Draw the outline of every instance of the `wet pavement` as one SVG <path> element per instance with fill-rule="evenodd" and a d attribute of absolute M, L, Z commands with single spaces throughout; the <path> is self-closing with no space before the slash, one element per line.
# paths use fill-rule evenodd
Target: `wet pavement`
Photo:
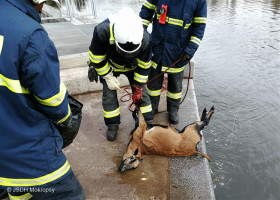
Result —
<path fill-rule="evenodd" d="M 120 173 L 118 169 L 127 145 L 129 141 L 130 132 L 134 127 L 134 121 L 132 117 L 131 112 L 128 108 L 131 101 L 123 102 L 119 99 L 126 94 L 127 94 L 123 88 L 118 93 L 121 116 L 121 122 L 116 141 L 107 141 L 106 136 L 106 132 L 107 128 L 104 123 L 103 116 L 102 101 L 102 92 L 100 91 L 77 95 L 74 96 L 84 104 L 83 111 L 83 118 L 80 130 L 78 135 L 74 142 L 68 147 L 64 151 L 74 171 L 81 183 L 85 191 L 86 198 L 89 200 L 104 199 L 170 199 L 215 199 L 212 184 L 208 161 L 204 158 L 198 155 L 190 158 L 171 158 L 154 155 L 143 155 L 143 161 L 137 169 Z M 181 106 L 180 115 L 180 123 L 175 127 L 181 129 L 188 124 L 198 120 L 197 106 L 192 81 L 190 81 L 190 86 L 188 94 Z M 163 112 L 155 115 L 154 123 L 168 125 L 168 116 L 167 112 Z M 166 111 L 166 96 L 164 92 L 161 99 L 159 111 Z M 198 149 L 205 153 L 206 152 L 203 140 Z M 184 80 L 184 93 L 188 80 Z"/>

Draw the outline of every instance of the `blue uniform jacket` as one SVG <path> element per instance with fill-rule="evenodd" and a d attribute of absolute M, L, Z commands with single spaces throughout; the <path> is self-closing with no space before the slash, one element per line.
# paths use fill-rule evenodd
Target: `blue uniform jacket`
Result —
<path fill-rule="evenodd" d="M 164 71 L 176 61 L 177 61 L 184 50 L 187 53 L 191 56 L 193 56 L 198 48 L 203 37 L 206 24 L 207 10 L 207 4 L 206 0 L 190 0 L 192 1 L 184 0 L 147 0 L 141 8 L 140 17 L 142 18 L 144 27 L 148 26 L 151 21 L 153 24 L 152 36 L 153 46 L 153 52 L 152 65 L 155 69 L 162 60 L 162 71 Z M 172 68 L 167 71 L 170 73 L 177 73 L 183 71 L 187 61 L 185 62 L 180 62 Z M 167 12 L 165 24 L 159 23 L 160 15 L 160 10 L 163 5 L 167 5 Z"/>
<path fill-rule="evenodd" d="M 59 75 L 59 63 L 57 53 L 54 44 L 49 38 L 45 30 L 40 24 L 40 16 L 28 0 L 1 0 L 0 3 L 0 111 L 0 156 L 1 160 L 0 169 L 0 188 L 24 186 L 45 186 L 57 182 L 67 175 L 72 171 L 62 151 L 62 138 L 57 130 L 52 123 L 59 123 L 67 121 L 71 119 L 71 113 L 67 99 L 67 91 Z"/>

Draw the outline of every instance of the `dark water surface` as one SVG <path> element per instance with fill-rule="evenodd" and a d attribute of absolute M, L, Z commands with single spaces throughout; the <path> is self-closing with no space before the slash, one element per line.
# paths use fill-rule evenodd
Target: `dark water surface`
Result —
<path fill-rule="evenodd" d="M 200 114 L 204 107 L 215 106 L 216 111 L 209 125 L 204 132 L 208 154 L 212 160 L 211 164 L 212 176 L 217 200 L 269 200 L 280 200 L 280 10 L 280 0 L 208 0 L 208 13 L 207 26 L 204 38 L 195 56 L 195 72 L 194 81 Z M 109 13 L 127 5 L 139 12 L 143 0 L 132 0 L 128 1 L 122 0 L 96 0 L 97 14 L 99 18 L 106 18 Z"/>
<path fill-rule="evenodd" d="M 199 109 L 200 113 L 204 107 L 215 105 L 216 111 L 209 126 L 204 132 L 208 154 L 212 159 L 211 168 L 216 197 L 218 199 L 246 200 L 251 199 L 257 200 L 280 199 L 280 67 L 280 0 L 258 0 L 254 1 L 238 0 L 208 0 L 208 10 L 207 27 L 204 38 L 195 56 L 196 63 L 194 81 Z"/>

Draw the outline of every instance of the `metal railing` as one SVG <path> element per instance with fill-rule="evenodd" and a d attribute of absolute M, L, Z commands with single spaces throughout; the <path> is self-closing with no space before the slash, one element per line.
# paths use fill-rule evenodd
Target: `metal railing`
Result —
<path fill-rule="evenodd" d="M 93 0 L 60 0 L 61 6 L 60 10 L 54 5 L 53 4 L 49 5 L 44 5 L 44 9 L 42 15 L 42 20 L 51 19 L 71 18 L 69 19 L 89 16 L 97 17 L 95 5 Z"/>

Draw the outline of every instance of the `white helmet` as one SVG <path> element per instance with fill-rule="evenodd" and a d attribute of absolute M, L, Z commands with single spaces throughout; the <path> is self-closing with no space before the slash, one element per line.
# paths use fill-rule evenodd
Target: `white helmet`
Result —
<path fill-rule="evenodd" d="M 57 0 L 33 0 L 31 1 L 35 4 L 39 4 L 43 2 L 47 2 L 46 3 L 50 2 L 54 2 L 58 7 L 59 8 L 61 8 L 61 5 L 59 1 Z"/>
<path fill-rule="evenodd" d="M 136 15 L 132 9 L 127 7 L 120 10 L 117 14 L 111 15 L 109 17 L 110 22 L 114 24 L 114 29 L 113 33 L 115 38 L 116 48 L 119 54 L 126 57 L 133 57 L 137 55 L 140 49 L 142 42 L 144 31 L 141 18 L 137 15 Z"/>

